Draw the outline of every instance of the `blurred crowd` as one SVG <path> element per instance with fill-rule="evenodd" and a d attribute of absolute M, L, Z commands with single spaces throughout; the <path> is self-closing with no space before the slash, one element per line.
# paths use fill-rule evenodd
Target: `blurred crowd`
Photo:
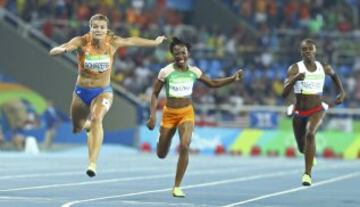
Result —
<path fill-rule="evenodd" d="M 348 32 L 359 27 L 358 13 L 360 6 L 360 1 L 356 0 L 333 0 L 329 1 L 323 0 L 223 0 L 231 10 L 251 25 L 259 29 L 263 27 L 269 27 L 271 30 L 276 29 L 281 29 L 304 30 L 310 33 L 319 33 L 339 31 L 342 32 Z"/>
<path fill-rule="evenodd" d="M 0 150 L 9 149 L 24 150 L 26 138 L 31 136 L 35 137 L 42 142 L 41 148 L 45 150 L 50 149 L 53 143 L 58 128 L 61 123 L 69 121 L 69 118 L 62 112 L 55 108 L 51 100 L 47 100 L 44 108 L 41 113 L 35 109 L 34 100 L 31 95 L 23 95 L 28 92 L 26 89 L 24 94 L 18 91 L 13 91 L 13 94 L 5 91 L 5 99 L 0 100 Z M 21 85 L 17 85 L 16 81 L 10 77 L 2 74 L 0 74 L 0 88 L 22 87 Z"/>
<path fill-rule="evenodd" d="M 10 149 L 23 150 L 25 146 L 25 141 L 27 137 L 32 136 L 37 137 L 37 139 L 42 141 L 42 149 L 46 150 L 51 148 L 59 125 L 63 122 L 69 120 L 68 117 L 61 112 L 54 108 L 53 103 L 48 100 L 46 109 L 42 114 L 37 113 L 32 104 L 27 99 L 21 98 L 15 98 L 5 102 L 0 105 L 0 149 Z"/>
<path fill-rule="evenodd" d="M 231 32 L 222 31 L 220 27 L 196 27 L 191 21 L 191 13 L 196 11 L 181 11 L 168 5 L 166 0 L 104 0 L 100 1 L 90 0 L 3 0 L 1 4 L 7 9 L 43 32 L 44 35 L 58 43 L 68 41 L 71 37 L 88 32 L 88 20 L 94 13 L 102 13 L 109 17 L 113 31 L 123 37 L 132 36 L 140 36 L 150 38 L 163 34 L 182 38 L 192 43 L 191 63 L 196 65 L 211 77 L 218 77 L 231 75 L 238 67 L 245 68 L 244 83 L 239 83 L 217 90 L 210 90 L 200 84 L 195 86 L 194 103 L 205 105 L 210 104 L 216 105 L 229 104 L 233 106 L 250 105 L 283 105 L 285 102 L 281 96 L 283 83 L 289 65 L 300 60 L 298 45 L 303 38 L 313 38 L 318 42 L 319 60 L 330 63 L 340 75 L 349 96 L 343 107 L 359 107 L 360 99 L 360 58 L 355 58 L 360 39 L 359 22 L 360 0 L 334 0 L 330 1 L 320 0 L 225 0 L 220 2 L 229 7 L 229 12 L 234 12 L 239 19 L 255 29 L 255 33 L 235 24 Z M 171 61 L 171 56 L 166 45 L 153 49 L 123 48 L 119 49 L 113 73 L 113 80 L 120 84 L 143 100 L 149 101 L 151 89 L 151 84 L 161 67 Z M 334 97 L 336 93 L 330 79 L 326 79 L 325 96 Z"/>

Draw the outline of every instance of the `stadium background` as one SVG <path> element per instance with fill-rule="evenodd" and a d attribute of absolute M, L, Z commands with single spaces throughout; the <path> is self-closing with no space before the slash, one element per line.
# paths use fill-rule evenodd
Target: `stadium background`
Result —
<path fill-rule="evenodd" d="M 88 1 L 2 0 L 0 11 L 0 35 L 1 43 L 0 80 L 1 128 L 5 138 L 1 148 L 12 149 L 7 144 L 19 130 L 25 137 L 34 136 L 41 144 L 45 131 L 46 119 L 43 114 L 47 106 L 47 100 L 51 100 L 64 117 L 54 142 L 59 145 L 86 143 L 85 133 L 76 136 L 71 134 L 71 127 L 67 116 L 76 76 L 75 54 L 69 54 L 62 58 L 52 58 L 48 56 L 48 49 L 88 30 L 88 18 L 95 13 L 103 13 L 109 17 L 112 30 L 121 36 L 140 36 L 150 38 L 163 34 L 169 37 L 176 36 L 191 42 L 193 46 L 191 62 L 201 68 L 211 77 L 219 77 L 232 74 L 235 69 L 242 67 L 245 72 L 244 81 L 219 90 L 210 90 L 200 84 L 195 86 L 194 100 L 197 116 L 197 126 L 195 130 L 191 147 L 194 152 L 213 154 L 231 153 L 244 155 L 259 154 L 274 156 L 294 153 L 295 145 L 289 118 L 285 116 L 286 106 L 292 103 L 293 99 L 284 100 L 281 96 L 282 86 L 288 66 L 300 59 L 298 48 L 300 40 L 304 38 L 314 38 L 318 44 L 318 59 L 331 64 L 340 76 L 348 94 L 345 103 L 330 111 L 317 137 L 317 154 L 329 157 L 357 158 L 360 154 L 359 117 L 360 83 L 360 60 L 359 56 L 360 40 L 359 20 L 360 2 L 355 0 L 339 1 L 314 0 L 310 1 L 282 0 L 227 0 L 221 1 L 205 0 L 120 0 Z M 147 110 L 152 81 L 156 76 L 159 69 L 171 60 L 167 43 L 156 49 L 133 48 L 129 49 L 119 48 L 113 71 L 112 82 L 116 94 L 113 106 L 105 121 L 105 143 L 126 145 L 146 151 L 154 150 L 158 131 L 151 132 L 145 129 L 144 122 L 147 118 Z M 331 80 L 327 78 L 324 93 L 324 101 L 331 101 L 336 95 Z M 174 139 L 172 150 L 176 153 L 177 135 Z M 24 123 L 20 127 L 17 123 Z"/>

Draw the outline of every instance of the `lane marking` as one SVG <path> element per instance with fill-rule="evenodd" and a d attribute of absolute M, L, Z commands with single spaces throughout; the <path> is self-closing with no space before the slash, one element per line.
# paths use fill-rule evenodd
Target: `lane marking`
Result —
<path fill-rule="evenodd" d="M 78 175 L 85 175 L 85 173 L 83 169 L 80 173 L 80 171 L 72 171 L 56 173 L 44 173 L 28 174 L 12 175 L 4 176 L 0 176 L 0 180 L 14 179 L 23 178 L 27 178 L 46 177 L 67 176 Z M 102 170 L 101 173 L 106 173 L 125 172 L 131 172 L 144 170 L 148 171 L 152 171 L 159 170 L 159 168 L 153 167 L 139 167 L 137 168 L 117 169 Z"/>
<path fill-rule="evenodd" d="M 120 178 L 108 179 L 93 181 L 74 182 L 57 184 L 41 185 L 24 187 L 5 189 L 1 189 L 0 192 L 9 192 L 29 190 L 34 190 L 54 188 L 67 187 L 78 186 L 98 184 L 112 183 L 117 182 L 132 181 L 145 180 L 165 178 L 174 176 L 174 175 L 173 171 L 172 173 L 158 174 L 154 175 L 142 176 L 136 176 Z M 250 170 L 266 168 L 270 168 L 269 167 L 261 166 L 262 167 L 257 166 L 253 166 L 253 167 L 242 168 L 236 167 L 238 168 L 221 169 L 215 170 L 211 169 L 207 169 L 190 172 L 189 171 L 188 175 L 200 175 L 225 173 L 238 172 L 245 172 Z M 293 164 L 291 165 L 288 166 L 297 166 Z M 276 167 L 278 166 L 273 166 Z"/>
<path fill-rule="evenodd" d="M 224 184 L 240 182 L 242 182 L 259 179 L 273 177 L 280 176 L 293 173 L 295 172 L 299 172 L 299 170 L 294 170 L 290 171 L 282 171 L 274 173 L 265 174 L 261 174 L 252 176 L 238 178 L 222 180 L 198 184 L 184 186 L 182 189 L 188 189 L 204 187 L 213 186 Z M 116 195 L 111 196 L 88 199 L 73 201 L 64 204 L 60 207 L 69 207 L 74 205 L 77 204 L 94 201 L 104 200 L 118 198 L 128 197 L 140 195 L 170 191 L 173 188 L 164 188 L 166 189 L 162 189 L 145 191 L 131 193 Z"/>
<path fill-rule="evenodd" d="M 334 178 L 329 179 L 318 182 L 314 184 L 310 187 L 306 187 L 302 186 L 301 187 L 293 188 L 288 190 L 276 192 L 275 193 L 267 194 L 250 199 L 234 203 L 228 204 L 220 207 L 229 207 L 240 206 L 243 204 L 249 203 L 265 199 L 278 196 L 287 194 L 295 192 L 309 189 L 320 186 L 336 182 L 352 178 L 360 176 L 360 172 L 356 172 L 358 173 L 351 173 L 341 176 Z"/>
<path fill-rule="evenodd" d="M 198 204 L 191 203 L 187 203 L 173 202 L 172 203 L 168 202 L 161 202 L 141 201 L 127 200 L 123 200 L 119 202 L 129 205 L 143 206 L 147 205 L 148 207 L 149 205 L 154 206 L 174 206 L 178 207 L 182 206 L 187 207 L 215 207 L 211 205 L 211 206 L 203 204 L 198 205 Z"/>
<path fill-rule="evenodd" d="M 41 177 L 60 176 L 82 175 L 84 174 L 83 169 L 80 169 L 76 168 L 75 171 L 62 172 L 58 173 L 54 172 L 36 173 L 28 174 L 30 173 L 16 175 L 12 175 L 0 176 L 0 180 L 8 179 L 29 178 Z M 103 170 L 99 172 L 103 173 L 124 172 L 142 170 L 156 170 L 173 169 L 173 167 L 168 165 L 166 165 L 159 167 L 154 167 L 154 165 L 150 165 L 152 166 L 134 167 L 130 168 L 130 166 L 126 168 Z M 243 167 L 249 164 L 255 164 L 252 162 L 243 162 L 239 165 L 235 166 L 232 167 Z M 216 164 L 212 166 L 215 166 L 220 168 L 223 167 L 227 167 L 225 166 Z M 194 167 L 199 168 L 203 167 L 197 164 L 196 163 Z M 210 167 L 213 165 L 207 164 L 202 166 L 208 167 Z M 46 167 L 46 170 L 50 168 L 54 171 L 54 168 L 50 167 Z M 266 163 L 262 161 L 261 161 L 260 163 Z M 26 167 L 24 168 L 28 169 L 31 167 L 27 168 Z M 190 170 L 191 166 L 189 166 Z M 16 170 L 20 170 L 20 167 L 19 169 Z M 160 168 L 163 167 L 165 168 Z"/>
<path fill-rule="evenodd" d="M 27 159 L 26 163 L 22 164 L 17 161 L 12 161 L 18 164 L 11 165 L 9 164 L 0 164 L 0 173 L 7 173 L 15 171 L 33 171 L 37 172 L 40 170 L 47 170 L 51 169 L 52 171 L 57 170 L 84 170 L 78 167 L 80 165 L 77 163 L 66 163 L 66 165 L 50 165 L 45 162 L 37 162 L 38 165 L 34 169 L 34 164 L 28 164 L 29 162 Z M 268 160 L 261 159 L 257 160 L 246 160 L 241 162 L 237 165 L 234 165 L 234 159 L 228 160 L 227 158 L 225 161 L 218 163 L 210 162 L 202 160 L 195 159 L 190 163 L 188 167 L 208 167 L 212 166 L 217 167 L 226 167 L 230 164 L 233 167 L 239 166 L 237 167 L 256 164 L 263 164 L 268 163 Z M 168 163 L 171 163 L 172 161 L 176 162 L 176 159 L 172 160 L 169 159 L 167 163 L 162 162 L 163 163 L 161 167 L 169 167 Z M 126 161 L 127 164 L 131 160 L 139 160 L 132 157 L 132 159 L 120 159 L 120 161 Z M 143 157 L 147 159 L 140 161 L 148 164 L 148 158 L 150 161 L 150 157 Z M 158 166 L 161 162 L 153 162 L 154 164 L 148 166 L 153 166 L 156 164 Z M 137 164 L 133 166 L 124 166 L 127 168 L 140 166 Z M 124 167 L 120 162 L 119 167 L 123 168 Z M 119 160 L 117 159 L 111 162 L 119 162 Z M 62 161 L 55 160 L 54 163 Z M 16 168 L 9 168 L 13 166 L 16 166 Z M 18 166 L 21 165 L 21 167 Z M 52 172 L 47 172 L 50 173 Z"/>
<path fill-rule="evenodd" d="M 231 183 L 242 182 L 253 180 L 261 179 L 265 178 L 281 176 L 294 173 L 302 172 L 302 169 L 299 169 L 295 170 L 291 170 L 281 171 L 273 173 L 261 174 L 245 177 L 235 178 L 216 181 L 198 184 L 183 186 L 182 189 L 189 189 L 205 187 Z M 169 191 L 173 188 L 163 188 L 165 189 L 150 190 L 131 193 L 122 194 L 118 195 L 114 195 L 103 197 L 92 198 L 88 199 L 71 201 L 63 204 L 61 207 L 70 207 L 76 204 L 92 202 L 93 201 L 97 201 L 111 199 L 127 197 L 156 193 L 157 193 Z M 344 164 L 333 165 L 326 167 L 324 166 L 320 168 L 317 169 L 319 170 L 324 170 L 343 167 L 346 166 L 354 166 L 350 163 L 351 164 L 342 163 Z"/>
<path fill-rule="evenodd" d="M 50 201 L 54 199 L 51 199 L 43 197 L 26 197 L 10 196 L 0 196 L 0 200 L 23 200 L 27 201 L 32 200 Z"/>

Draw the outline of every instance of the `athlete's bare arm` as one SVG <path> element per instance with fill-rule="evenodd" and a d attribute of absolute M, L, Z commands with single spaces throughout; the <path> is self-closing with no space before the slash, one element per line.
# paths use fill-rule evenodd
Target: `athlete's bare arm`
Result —
<path fill-rule="evenodd" d="M 150 111 L 150 116 L 148 121 L 147 122 L 147 126 L 150 130 L 154 129 L 156 121 L 156 110 L 158 103 L 158 96 L 164 84 L 163 82 L 158 79 L 156 79 L 153 85 L 153 91 L 151 96 Z"/>
<path fill-rule="evenodd" d="M 339 77 L 335 72 L 333 68 L 328 64 L 324 64 L 326 65 L 323 65 L 324 70 L 326 75 L 329 75 L 334 83 L 336 87 L 338 93 L 339 93 L 336 98 L 335 103 L 336 104 L 341 104 L 344 100 L 346 96 L 346 93 L 344 89 L 341 81 Z"/>
<path fill-rule="evenodd" d="M 55 56 L 60 55 L 64 53 L 73 51 L 73 50 L 77 49 L 81 46 L 82 42 L 82 38 L 78 36 L 76 37 L 75 37 L 68 42 L 65 43 L 50 50 L 49 54 L 52 56 Z"/>
<path fill-rule="evenodd" d="M 199 80 L 202 82 L 206 85 L 211 88 L 218 88 L 226 85 L 238 80 L 242 79 L 243 75 L 243 73 L 242 69 L 237 70 L 232 76 L 224 78 L 212 79 L 211 79 L 206 75 L 203 72 Z"/>
<path fill-rule="evenodd" d="M 294 64 L 290 66 L 288 70 L 287 77 L 285 80 L 284 85 L 284 87 L 282 95 L 285 98 L 289 95 L 295 83 L 299 80 L 303 80 L 305 76 L 305 74 L 303 73 L 299 73 L 298 67 L 297 64 Z"/>
<path fill-rule="evenodd" d="M 113 47 L 117 48 L 116 49 L 120 47 L 129 47 L 133 46 L 144 47 L 152 47 L 157 46 L 163 42 L 166 38 L 165 36 L 159 36 L 154 40 L 147 39 L 138 37 L 136 37 L 122 38 L 118 36 L 114 36 L 113 43 Z"/>

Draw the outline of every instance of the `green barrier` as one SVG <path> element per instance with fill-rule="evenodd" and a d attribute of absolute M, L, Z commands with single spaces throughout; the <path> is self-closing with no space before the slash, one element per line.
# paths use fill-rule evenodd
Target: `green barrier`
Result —
<path fill-rule="evenodd" d="M 353 121 L 353 130 L 356 134 L 357 131 L 359 134 L 360 130 L 360 121 Z"/>
<path fill-rule="evenodd" d="M 256 145 L 255 144 L 264 132 L 264 131 L 256 129 L 244 129 L 240 134 L 235 140 L 235 141 L 230 147 L 230 151 L 235 152 L 239 152 L 243 155 L 249 155 L 251 150 L 252 146 Z"/>
<path fill-rule="evenodd" d="M 316 138 L 317 147 L 317 151 L 318 153 L 322 153 L 323 152 L 325 148 L 331 148 L 338 156 L 342 157 L 347 149 L 352 143 L 355 138 L 355 134 L 353 133 L 348 133 L 336 131 L 327 131 L 323 132 L 319 132 Z"/>
<path fill-rule="evenodd" d="M 253 146 L 258 146 L 261 151 L 261 155 L 285 155 L 287 148 L 291 147 L 296 150 L 296 155 L 300 154 L 297 149 L 296 141 L 292 130 L 268 130 L 248 129 L 244 129 L 234 141 L 230 148 L 230 151 L 239 152 L 243 155 L 249 155 Z M 321 156 L 326 148 L 332 150 L 336 157 L 348 159 L 354 159 L 358 157 L 360 152 L 360 136 L 354 133 L 350 133 L 330 130 L 331 131 L 319 131 L 316 136 L 316 153 Z"/>
<path fill-rule="evenodd" d="M 360 135 L 357 135 L 352 141 L 351 143 L 346 149 L 344 153 L 344 158 L 347 159 L 354 159 L 359 157 L 360 153 Z"/>
<path fill-rule="evenodd" d="M 296 147 L 296 143 L 294 138 L 293 137 L 292 131 L 288 131 L 272 130 L 274 131 L 269 131 L 265 133 L 264 134 L 262 138 L 261 136 L 260 142 L 265 142 L 262 140 L 269 139 L 270 139 L 266 145 L 258 145 L 261 147 L 262 151 L 262 155 L 266 155 L 270 153 L 274 153 L 278 155 L 284 155 L 286 148 L 290 146 L 292 147 Z"/>

